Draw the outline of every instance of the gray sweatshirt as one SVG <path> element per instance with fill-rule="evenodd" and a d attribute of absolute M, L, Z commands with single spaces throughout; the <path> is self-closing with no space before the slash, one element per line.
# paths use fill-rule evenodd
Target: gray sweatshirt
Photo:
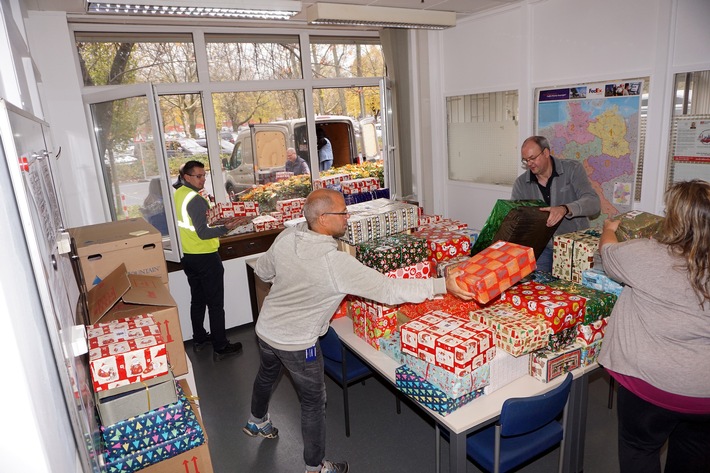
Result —
<path fill-rule="evenodd" d="M 337 242 L 333 237 L 311 232 L 304 223 L 284 230 L 276 239 L 268 251 L 257 260 L 255 273 L 263 280 L 273 284 L 264 302 L 256 324 L 256 332 L 259 337 L 274 348 L 290 351 L 303 350 L 315 344 L 318 337 L 326 333 L 331 318 L 345 295 L 350 294 L 374 300 L 386 304 L 417 303 L 446 292 L 445 280 L 441 278 L 431 279 L 394 279 L 364 265 L 351 255 L 337 250 Z"/>

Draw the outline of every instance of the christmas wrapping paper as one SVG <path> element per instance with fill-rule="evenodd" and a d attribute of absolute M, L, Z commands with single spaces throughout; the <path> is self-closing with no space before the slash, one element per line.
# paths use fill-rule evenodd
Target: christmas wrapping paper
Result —
<path fill-rule="evenodd" d="M 582 325 L 581 324 L 576 327 L 576 342 L 581 345 L 590 345 L 603 339 L 606 326 L 609 320 L 605 318 L 588 324 Z"/>
<path fill-rule="evenodd" d="M 379 180 L 376 178 L 362 178 L 360 179 L 344 180 L 340 182 L 341 187 L 341 191 L 344 195 L 355 194 L 365 192 L 369 192 L 377 190 L 379 187 Z"/>
<path fill-rule="evenodd" d="M 425 315 L 416 320 L 406 323 L 400 327 L 401 346 L 402 352 L 415 356 L 460 376 L 469 373 L 475 368 L 489 362 L 495 355 L 495 347 L 493 343 L 493 333 L 486 326 L 476 323 L 465 321 L 440 311 L 436 311 Z"/>
<path fill-rule="evenodd" d="M 424 224 L 421 223 L 421 218 L 419 225 L 419 230 L 428 229 L 438 229 L 452 231 L 456 231 L 462 229 L 468 228 L 467 224 L 459 220 L 444 218 L 438 220 Z"/>
<path fill-rule="evenodd" d="M 469 237 L 456 231 L 452 231 L 435 228 L 427 228 L 414 232 L 414 235 L 427 241 L 429 252 L 428 259 L 435 264 L 462 255 L 468 255 L 470 251 L 470 241 Z"/>
<path fill-rule="evenodd" d="M 280 223 L 274 217 L 267 215 L 263 215 L 254 218 L 252 222 L 255 232 L 260 232 L 269 230 L 273 230 L 279 228 Z"/>
<path fill-rule="evenodd" d="M 483 394 L 483 388 L 455 399 L 449 397 L 424 379 L 418 376 L 408 366 L 400 366 L 395 370 L 396 383 L 396 387 L 401 391 L 424 406 L 445 416 Z"/>
<path fill-rule="evenodd" d="M 369 201 L 379 199 L 390 199 L 390 193 L 389 188 L 383 188 L 370 191 L 344 195 L 345 204 L 349 206 L 350 205 Z"/>
<path fill-rule="evenodd" d="M 347 295 L 341 302 L 333 315 L 332 320 L 343 317 L 349 316 L 349 312 L 351 300 L 351 296 Z"/>
<path fill-rule="evenodd" d="M 490 394 L 494 392 L 519 378 L 528 375 L 529 365 L 529 361 L 527 357 L 523 356 L 516 357 L 502 350 L 497 350 L 496 355 L 489 364 L 490 368 L 490 380 L 488 386 L 484 387 L 484 394 Z"/>
<path fill-rule="evenodd" d="M 351 303 L 353 319 L 354 332 L 372 346 L 378 350 L 380 346 L 380 339 L 385 338 L 389 338 L 397 330 L 396 307 L 378 303 L 370 300 L 358 298 L 353 298 Z M 357 324 L 357 331 L 355 328 Z"/>
<path fill-rule="evenodd" d="M 589 345 L 581 345 L 581 366 L 588 366 L 592 364 L 597 361 L 604 340 L 599 340 Z"/>
<path fill-rule="evenodd" d="M 486 325 L 494 330 L 494 338 L 496 346 L 501 350 L 505 351 L 514 356 L 519 356 L 546 347 L 549 341 L 552 330 L 549 322 L 530 316 L 522 311 L 515 308 L 509 304 L 498 304 L 483 308 L 471 313 L 471 319 Z"/>
<path fill-rule="evenodd" d="M 342 173 L 344 174 L 336 174 L 324 177 L 322 177 L 313 180 L 313 190 L 324 188 L 334 189 L 340 191 L 340 186 L 342 181 L 346 180 L 350 180 L 351 175 Z"/>
<path fill-rule="evenodd" d="M 617 299 L 617 296 L 613 294 L 586 287 L 586 286 L 568 281 L 561 280 L 549 283 L 549 287 L 562 290 L 570 294 L 580 296 L 586 299 L 583 318 L 580 323 L 589 324 L 600 319 L 610 316 Z"/>
<path fill-rule="evenodd" d="M 615 233 L 617 238 L 620 242 L 632 239 L 647 238 L 655 237 L 659 232 L 663 222 L 664 218 L 659 216 L 642 211 L 634 210 L 622 214 L 616 217 L 620 221 L 617 229 Z"/>
<path fill-rule="evenodd" d="M 433 311 L 441 311 L 455 317 L 460 318 L 466 321 L 470 320 L 469 314 L 473 311 L 478 310 L 481 306 L 473 300 L 469 301 L 465 301 L 447 293 L 442 296 L 432 299 L 425 300 L 424 302 L 417 304 L 406 303 L 399 306 L 398 311 L 413 320 Z"/>
<path fill-rule="evenodd" d="M 91 349 L 107 345 L 121 341 L 149 336 L 160 335 L 160 327 L 157 325 L 147 325 L 149 326 L 138 327 L 130 329 L 117 329 L 112 332 L 88 338 L 89 349 Z"/>
<path fill-rule="evenodd" d="M 530 354 L 529 363 L 529 374 L 539 380 L 546 383 L 560 376 L 581 366 L 581 346 L 574 344 L 557 351 L 541 350 L 537 351 Z"/>
<path fill-rule="evenodd" d="M 301 217 L 303 209 L 305 202 L 306 198 L 292 198 L 294 199 L 280 200 L 276 201 L 276 211 L 283 213 L 283 220 L 289 220 Z"/>
<path fill-rule="evenodd" d="M 623 285 L 608 277 L 604 272 L 594 268 L 582 271 L 582 285 L 597 290 L 613 294 L 618 297 L 623 289 Z"/>
<path fill-rule="evenodd" d="M 384 273 L 424 261 L 427 257 L 427 244 L 426 240 L 407 234 L 401 233 L 365 242 L 356 246 L 356 258 L 364 264 L 377 270 Z"/>
<path fill-rule="evenodd" d="M 530 274 L 522 279 L 521 279 L 520 283 L 529 282 L 531 281 L 544 284 L 548 284 L 551 282 L 560 280 L 558 278 L 549 273 L 538 270 L 535 270 Z"/>
<path fill-rule="evenodd" d="M 405 363 L 416 375 L 426 380 L 449 397 L 455 399 L 480 389 L 488 385 L 490 381 L 490 364 L 488 363 L 482 365 L 463 375 L 459 376 L 434 364 L 430 363 L 406 353 L 401 353 Z"/>
<path fill-rule="evenodd" d="M 217 203 L 207 211 L 207 220 L 209 225 L 214 226 L 221 225 L 237 217 L 247 217 L 259 215 L 259 209 L 258 202 L 252 201 L 245 201 L 241 202 Z"/>
<path fill-rule="evenodd" d="M 279 171 L 275 172 L 275 181 L 280 181 L 288 179 L 294 176 L 293 172 L 282 171 Z"/>
<path fill-rule="evenodd" d="M 425 215 L 423 214 L 419 216 L 418 225 L 418 227 L 423 227 L 440 221 L 444 218 L 443 217 L 439 215 Z"/>
<path fill-rule="evenodd" d="M 556 289 L 540 283 L 527 282 L 515 285 L 504 292 L 500 298 L 500 302 L 510 303 L 515 308 L 524 310 L 533 316 L 549 321 L 554 334 L 568 328 L 573 327 L 583 320 L 586 302 L 584 297 L 569 294 L 560 289 Z"/>
<path fill-rule="evenodd" d="M 87 338 L 89 339 L 112 333 L 118 334 L 130 330 L 155 325 L 155 319 L 149 314 L 141 314 L 136 316 L 127 318 L 123 318 L 104 323 L 99 323 L 87 326 Z"/>
<path fill-rule="evenodd" d="M 558 278 L 575 282 L 581 282 L 581 272 L 593 267 L 594 253 L 598 247 L 599 243 L 600 233 L 595 230 L 582 230 L 579 231 L 555 236 L 553 246 L 553 258 L 552 275 Z"/>
<path fill-rule="evenodd" d="M 578 324 L 577 326 L 564 329 L 558 333 L 554 333 L 550 335 L 550 339 L 548 343 L 545 348 L 546 349 L 556 351 L 554 350 L 559 350 L 570 345 L 575 342 L 577 334 L 577 329 L 579 326 Z"/>
<path fill-rule="evenodd" d="M 502 241 L 498 241 L 459 266 L 465 273 L 456 278 L 457 286 L 474 294 L 477 301 L 483 304 L 489 302 L 535 269 L 535 261 L 532 248 Z"/>
<path fill-rule="evenodd" d="M 474 255 L 491 245 L 494 241 L 493 238 L 508 213 L 514 208 L 522 206 L 545 207 L 547 206 L 543 200 L 507 200 L 499 199 L 494 205 L 492 211 L 481 230 L 478 238 L 472 249 L 472 254 Z"/>
<path fill-rule="evenodd" d="M 347 223 L 346 234 L 340 239 L 350 244 L 354 245 L 378 238 L 400 233 L 415 227 L 418 219 L 416 206 L 400 202 L 395 202 L 384 198 L 352 205 L 347 207 L 351 215 Z"/>
<path fill-rule="evenodd" d="M 390 338 L 380 340 L 380 350 L 399 364 L 405 364 L 405 358 L 404 354 L 401 350 L 401 344 L 400 335 L 398 332 L 394 332 Z"/>
<path fill-rule="evenodd" d="M 390 278 L 403 279 L 424 279 L 431 278 L 433 271 L 431 262 L 427 260 L 385 272 L 385 275 Z"/>
<path fill-rule="evenodd" d="M 461 262 L 462 264 L 470 259 L 470 255 L 461 255 L 448 260 L 442 261 L 436 264 L 436 269 L 437 277 L 445 278 L 448 273 L 449 268 L 457 267 Z"/>

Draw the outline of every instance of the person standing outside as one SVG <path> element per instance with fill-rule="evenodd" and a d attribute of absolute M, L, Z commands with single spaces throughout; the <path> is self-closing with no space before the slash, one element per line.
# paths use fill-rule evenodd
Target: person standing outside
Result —
<path fill-rule="evenodd" d="M 224 270 L 218 250 L 220 237 L 243 222 L 241 218 L 234 219 L 223 226 L 210 227 L 207 223 L 207 212 L 211 204 L 202 194 L 206 179 L 204 165 L 198 161 L 191 160 L 184 163 L 180 170 L 180 176 L 174 196 L 183 255 L 181 262 L 190 287 L 191 296 L 190 313 L 193 335 L 193 349 L 200 352 L 209 342 L 214 346 L 213 359 L 217 361 L 242 352 L 242 343 L 232 343 L 227 339 L 225 330 L 224 291 Z M 210 334 L 204 329 L 205 310 L 209 310 Z"/>
<path fill-rule="evenodd" d="M 666 216 L 657 239 L 637 239 L 618 243 L 615 233 L 619 220 L 606 220 L 600 241 L 600 249 L 606 273 L 612 278 L 626 284 L 615 305 L 609 320 L 598 361 L 619 384 L 617 408 L 618 428 L 618 452 L 621 473 L 661 473 L 661 448 L 668 442 L 665 473 L 710 472 L 710 345 L 710 183 L 695 180 L 674 184 L 666 193 Z"/>
<path fill-rule="evenodd" d="M 521 148 L 522 163 L 529 171 L 519 175 L 514 184 L 511 197 L 514 200 L 543 200 L 548 205 L 539 209 L 549 213 L 546 226 L 551 227 L 561 221 L 555 235 L 568 233 L 589 228 L 589 217 L 599 215 L 601 208 L 601 201 L 591 184 L 583 165 L 577 161 L 552 157 L 548 140 L 542 136 L 531 136 L 524 141 Z M 537 270 L 551 272 L 554 235 L 537 261 Z"/>
<path fill-rule="evenodd" d="M 324 171 L 329 169 L 332 167 L 334 158 L 332 147 L 330 140 L 325 136 L 325 132 L 322 127 L 318 127 L 316 131 L 317 137 L 317 145 L 319 160 L 319 171 Z"/>
<path fill-rule="evenodd" d="M 301 424 L 304 447 L 304 458 L 307 472 L 347 473 L 349 468 L 347 463 L 324 460 L 326 433 L 325 410 L 326 398 L 323 363 L 318 340 L 327 331 L 331 317 L 346 294 L 351 294 L 388 304 L 411 302 L 417 303 L 448 291 L 463 299 L 470 300 L 473 295 L 460 289 L 454 281 L 461 271 L 453 271 L 444 279 L 392 279 L 377 271 L 364 265 L 352 256 L 337 249 L 337 238 L 345 235 L 349 215 L 342 194 L 334 190 L 320 189 L 308 195 L 304 208 L 305 222 L 285 230 L 279 235 L 268 251 L 257 260 L 255 271 L 260 278 L 273 284 L 264 302 L 256 324 L 261 363 L 254 383 L 251 404 L 251 415 L 243 431 L 253 437 L 277 438 L 279 432 L 272 424 L 268 411 L 271 394 L 283 368 L 290 372 L 301 402 Z"/>
<path fill-rule="evenodd" d="M 291 172 L 295 175 L 310 175 L 310 170 L 308 165 L 304 159 L 297 155 L 295 148 L 289 147 L 286 152 L 285 172 Z"/>

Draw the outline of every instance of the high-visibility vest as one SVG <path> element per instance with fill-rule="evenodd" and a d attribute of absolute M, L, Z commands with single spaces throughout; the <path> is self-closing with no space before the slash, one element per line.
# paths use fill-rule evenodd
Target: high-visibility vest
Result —
<path fill-rule="evenodd" d="M 174 195 L 178 221 L 179 232 L 181 240 L 183 253 L 192 254 L 201 254 L 214 253 L 219 247 L 219 238 L 201 239 L 197 233 L 187 209 L 189 202 L 194 198 L 203 198 L 199 193 L 184 185 L 177 189 Z"/>

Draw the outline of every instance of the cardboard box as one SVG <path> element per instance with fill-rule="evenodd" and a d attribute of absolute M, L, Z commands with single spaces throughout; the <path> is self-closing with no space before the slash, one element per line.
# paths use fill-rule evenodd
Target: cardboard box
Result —
<path fill-rule="evenodd" d="M 173 375 L 169 371 L 168 374 L 141 382 L 106 390 L 95 393 L 95 401 L 101 421 L 104 426 L 109 426 L 130 418 L 177 402 L 178 398 Z"/>
<path fill-rule="evenodd" d="M 95 324 L 99 322 L 107 322 L 149 313 L 160 328 L 161 335 L 166 345 L 168 361 L 175 376 L 180 376 L 187 373 L 187 364 L 177 307 L 174 300 L 160 278 L 148 276 L 126 274 L 126 265 L 120 264 L 114 271 L 109 274 L 96 286 L 89 291 L 87 296 L 89 324 Z"/>
<path fill-rule="evenodd" d="M 120 265 L 125 264 L 126 272 L 133 274 L 149 275 L 161 278 L 164 284 L 168 285 L 168 274 L 162 244 L 162 235 L 158 230 L 141 217 L 118 221 L 67 229 L 75 244 L 80 267 L 84 278 L 85 289 L 89 290 L 106 277 Z"/>

